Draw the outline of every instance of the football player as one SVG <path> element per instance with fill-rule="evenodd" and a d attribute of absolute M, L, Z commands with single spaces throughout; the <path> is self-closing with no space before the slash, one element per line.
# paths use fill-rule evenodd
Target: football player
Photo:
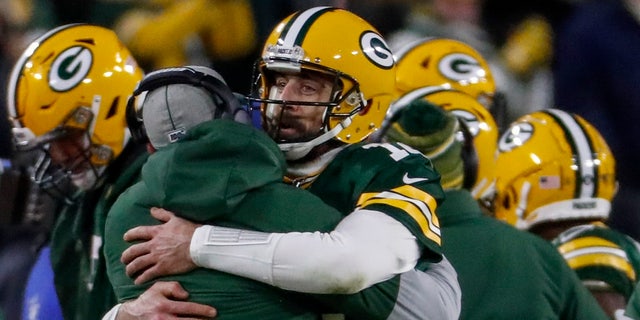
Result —
<path fill-rule="evenodd" d="M 547 240 L 558 242 L 560 251 L 608 313 L 612 314 L 625 303 L 630 294 L 630 289 L 621 290 L 619 285 L 596 288 L 581 267 L 596 264 L 590 260 L 594 256 L 584 255 L 577 259 L 572 258 L 577 252 L 568 245 L 561 245 L 578 232 L 595 232 L 594 237 L 607 235 L 621 240 L 627 236 L 610 229 L 602 229 L 610 215 L 612 201 L 618 189 L 615 167 L 615 159 L 606 141 L 595 127 L 578 115 L 555 109 L 548 109 L 522 116 L 514 122 L 500 138 L 497 164 L 500 169 L 497 173 L 495 198 L 492 202 L 496 216 L 520 229 L 529 231 Z M 583 237 L 570 243 L 588 247 Z M 610 270 L 595 276 L 602 280 L 607 280 Z M 584 269 L 601 271 L 610 267 L 605 265 Z M 630 266 L 636 263 L 627 251 L 627 259 L 631 259 Z M 610 255 L 600 255 L 599 258 L 613 257 Z M 629 278 L 635 279 L 635 275 L 628 275 Z M 585 248 L 587 252 L 595 248 Z"/>
<path fill-rule="evenodd" d="M 95 319 L 101 317 L 116 300 L 104 270 L 105 263 L 101 253 L 104 223 L 108 207 L 118 193 L 135 180 L 145 153 L 143 147 L 129 142 L 129 134 L 125 121 L 125 107 L 127 99 L 143 75 L 134 58 L 113 31 L 97 26 L 82 24 L 71 24 L 53 29 L 32 42 L 15 64 L 8 83 L 7 104 L 17 151 L 40 150 L 42 156 L 38 159 L 32 180 L 45 190 L 65 203 L 57 214 L 50 242 L 42 252 L 46 255 L 50 251 L 56 294 L 62 309 L 62 315 L 47 312 L 50 301 L 55 309 L 56 295 L 44 295 L 53 284 L 51 280 L 38 282 L 29 287 L 35 295 L 27 296 L 26 307 L 30 316 L 43 319 L 54 319 L 62 316 L 67 319 Z M 34 269 L 32 276 L 33 282 L 48 270 Z"/>

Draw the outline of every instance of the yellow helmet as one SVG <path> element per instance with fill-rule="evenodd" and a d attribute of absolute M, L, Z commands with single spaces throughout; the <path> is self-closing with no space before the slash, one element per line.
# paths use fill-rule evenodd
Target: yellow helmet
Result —
<path fill-rule="evenodd" d="M 409 44 L 398 50 L 395 55 L 397 65 L 396 80 L 396 87 L 401 92 L 407 92 L 421 87 L 434 86 L 443 86 L 464 92 L 478 100 L 484 107 L 491 109 L 496 88 L 493 76 L 487 62 L 478 51 L 463 42 L 446 38 L 426 38 Z"/>
<path fill-rule="evenodd" d="M 640 276 L 640 244 L 627 235 L 611 229 L 602 224 L 587 224 L 573 227 L 559 234 L 552 242 L 563 256 L 569 265 L 588 288 L 592 290 L 612 290 L 620 293 L 628 299 L 632 293 L 635 286 Z"/>
<path fill-rule="evenodd" d="M 615 160 L 605 140 L 595 128 L 580 116 L 555 109 L 545 109 L 521 117 L 512 123 L 499 139 L 496 166 L 496 196 L 493 202 L 495 216 L 521 229 L 528 229 L 537 224 L 563 220 L 604 220 L 609 217 L 610 205 L 617 189 L 615 174 Z"/>
<path fill-rule="evenodd" d="M 333 100 L 328 103 L 288 102 L 303 105 L 308 105 L 327 108 L 324 121 L 324 134 L 307 142 L 297 143 L 288 143 L 284 141 L 277 141 L 289 160 L 302 157 L 314 146 L 331 139 L 335 139 L 350 144 L 362 141 L 379 128 L 390 103 L 393 99 L 393 90 L 395 75 L 395 65 L 391 51 L 377 30 L 367 22 L 349 11 L 331 7 L 316 7 L 290 15 L 278 24 L 268 37 L 258 64 L 255 84 L 259 87 L 254 93 L 252 99 L 261 102 L 263 125 L 274 121 L 266 110 L 271 105 L 284 104 L 283 100 L 276 100 L 271 91 L 271 72 L 298 73 L 303 70 L 319 72 L 335 77 Z M 266 130 L 275 138 L 274 134 L 267 126 Z"/>
<path fill-rule="evenodd" d="M 470 190 L 475 199 L 481 199 L 493 194 L 496 166 L 496 156 L 498 136 L 498 128 L 490 112 L 472 97 L 464 92 L 452 90 L 438 90 L 424 97 L 431 102 L 456 115 L 461 121 L 466 132 L 462 138 L 470 138 L 471 142 L 466 139 L 462 157 L 465 163 L 465 179 L 463 187 Z"/>
<path fill-rule="evenodd" d="M 129 137 L 125 117 L 125 111 L 128 98 L 143 75 L 135 60 L 113 31 L 102 27 L 85 24 L 70 24 L 53 29 L 32 42 L 23 53 L 13 68 L 8 84 L 7 101 L 8 112 L 12 121 L 15 142 L 18 150 L 28 150 L 39 147 L 45 147 L 48 143 L 64 134 L 71 128 L 85 131 L 90 140 L 90 163 L 98 172 L 120 154 Z"/>

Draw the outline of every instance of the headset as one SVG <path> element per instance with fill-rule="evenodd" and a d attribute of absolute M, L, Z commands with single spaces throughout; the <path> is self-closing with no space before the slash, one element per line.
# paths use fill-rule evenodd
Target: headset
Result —
<path fill-rule="evenodd" d="M 215 119 L 231 119 L 235 121 L 247 124 L 251 123 L 250 115 L 240 102 L 240 99 L 245 97 L 239 97 L 219 78 L 212 74 L 209 74 L 198 70 L 194 67 L 181 67 L 177 68 L 167 68 L 151 72 L 142 79 L 128 100 L 126 108 L 126 121 L 133 140 L 139 143 L 147 143 L 148 139 L 144 125 L 142 114 L 142 108 L 136 110 L 136 98 L 143 93 L 157 89 L 161 87 L 173 84 L 185 84 L 203 88 L 213 96 L 216 101 L 221 100 L 221 105 L 219 105 L 214 116 Z"/>

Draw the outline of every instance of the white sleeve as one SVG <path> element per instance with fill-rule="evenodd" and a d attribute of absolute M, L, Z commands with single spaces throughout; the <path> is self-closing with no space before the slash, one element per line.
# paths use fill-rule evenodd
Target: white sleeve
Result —
<path fill-rule="evenodd" d="M 122 304 L 118 304 L 115 306 L 105 314 L 102 318 L 102 320 L 115 320 Z"/>
<path fill-rule="evenodd" d="M 314 232 L 268 233 L 210 226 L 199 227 L 193 236 L 190 248 L 191 257 L 197 265 L 249 278 L 288 290 L 311 293 L 324 293 L 345 294 L 354 293 L 414 268 L 420 256 L 420 248 L 414 235 L 400 222 L 383 213 L 369 210 L 358 210 L 345 217 L 331 233 Z"/>

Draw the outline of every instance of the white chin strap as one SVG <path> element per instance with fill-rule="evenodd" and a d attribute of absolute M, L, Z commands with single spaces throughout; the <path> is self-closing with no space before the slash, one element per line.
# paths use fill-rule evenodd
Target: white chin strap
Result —
<path fill-rule="evenodd" d="M 347 118 L 346 118 L 335 127 L 321 135 L 307 142 L 297 143 L 284 143 L 278 144 L 279 148 L 284 154 L 286 160 L 297 160 L 305 156 L 315 147 L 335 137 L 345 128 L 349 126 L 352 122 L 352 116 Z"/>

